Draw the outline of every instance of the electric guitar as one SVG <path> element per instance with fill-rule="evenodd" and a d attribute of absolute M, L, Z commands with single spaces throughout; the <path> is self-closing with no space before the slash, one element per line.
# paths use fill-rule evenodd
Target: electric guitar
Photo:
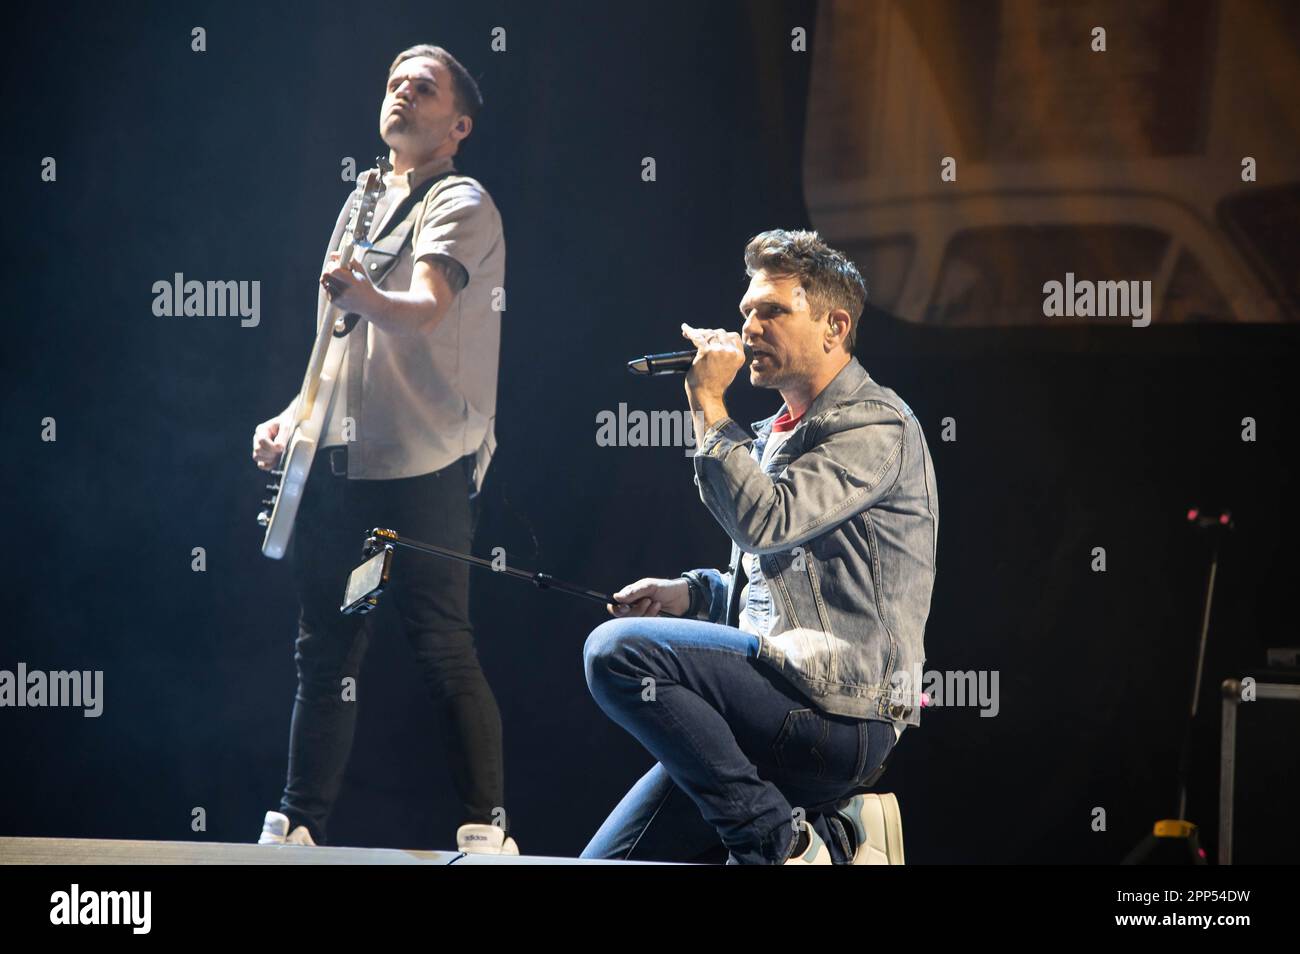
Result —
<path fill-rule="evenodd" d="M 318 329 L 300 392 L 294 403 L 288 439 L 278 468 L 269 472 L 278 480 L 265 486 L 271 492 L 256 520 L 266 530 L 262 548 L 263 555 L 278 560 L 284 556 L 322 432 L 344 352 L 345 338 L 333 333 L 345 331 L 344 315 L 330 304 Z M 363 186 L 353 202 L 348 223 L 339 250 L 339 264 L 345 267 L 351 263 L 356 249 L 370 247 L 369 233 L 378 201 L 385 191 L 384 176 L 393 168 L 386 157 L 379 157 L 376 169 L 366 171 Z"/>

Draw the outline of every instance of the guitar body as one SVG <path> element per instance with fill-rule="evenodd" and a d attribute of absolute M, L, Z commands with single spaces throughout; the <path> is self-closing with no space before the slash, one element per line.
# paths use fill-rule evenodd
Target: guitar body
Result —
<path fill-rule="evenodd" d="M 266 485 L 273 495 L 262 503 L 269 508 L 258 514 L 258 523 L 266 528 L 261 552 L 272 559 L 281 559 L 287 550 L 300 504 L 325 425 L 325 420 L 344 352 L 345 338 L 334 336 L 336 322 L 341 331 L 342 317 L 330 306 L 319 328 L 302 386 L 295 402 L 292 426 L 279 467 L 271 472 L 280 482 Z M 392 169 L 386 158 L 380 157 L 377 169 L 369 170 L 361 193 L 353 205 L 349 225 L 339 250 L 341 266 L 349 266 L 356 248 L 369 247 L 368 234 L 378 200 L 384 191 L 383 176 Z"/>
<path fill-rule="evenodd" d="M 343 339 L 334 339 L 330 346 L 331 353 L 327 358 L 326 367 L 321 376 L 311 416 L 295 427 L 286 445 L 278 473 L 280 480 L 273 488 L 275 493 L 261 552 L 273 559 L 281 559 L 286 552 L 301 501 L 325 424 L 325 418 L 336 382 L 335 377 L 342 355 Z"/>

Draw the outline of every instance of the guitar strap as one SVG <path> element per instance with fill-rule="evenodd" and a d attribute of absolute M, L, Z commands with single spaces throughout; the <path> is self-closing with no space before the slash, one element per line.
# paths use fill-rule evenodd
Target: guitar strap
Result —
<path fill-rule="evenodd" d="M 396 210 L 388 217 L 384 227 L 360 257 L 359 261 L 367 270 L 374 284 L 379 285 L 395 265 L 414 228 L 418 207 L 433 185 L 444 178 L 459 174 L 459 170 L 451 169 L 432 177 L 410 192 L 402 201 Z M 344 326 L 342 330 L 336 328 L 333 333 L 335 337 L 343 337 L 350 333 L 360 317 L 357 313 L 348 313 L 343 317 Z"/>

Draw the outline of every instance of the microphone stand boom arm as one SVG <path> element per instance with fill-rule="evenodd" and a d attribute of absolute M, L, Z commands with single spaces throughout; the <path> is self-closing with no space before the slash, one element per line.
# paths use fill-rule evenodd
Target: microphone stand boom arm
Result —
<path fill-rule="evenodd" d="M 530 581 L 540 589 L 551 589 L 602 604 L 617 604 L 612 594 L 558 579 L 542 571 L 529 572 L 497 564 L 493 561 L 437 545 L 402 537 L 394 529 L 374 528 L 366 539 L 363 554 L 367 561 L 386 548 L 402 547 L 460 562 L 468 565 L 486 569 L 518 579 Z"/>

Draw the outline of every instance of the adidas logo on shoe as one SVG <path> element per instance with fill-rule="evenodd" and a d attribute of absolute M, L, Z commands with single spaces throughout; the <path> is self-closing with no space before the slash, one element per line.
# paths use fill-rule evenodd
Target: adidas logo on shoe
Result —
<path fill-rule="evenodd" d="M 519 855 L 519 849 L 513 838 L 507 837 L 503 828 L 490 824 L 467 824 L 459 827 L 457 831 L 457 849 L 464 853 Z"/>

